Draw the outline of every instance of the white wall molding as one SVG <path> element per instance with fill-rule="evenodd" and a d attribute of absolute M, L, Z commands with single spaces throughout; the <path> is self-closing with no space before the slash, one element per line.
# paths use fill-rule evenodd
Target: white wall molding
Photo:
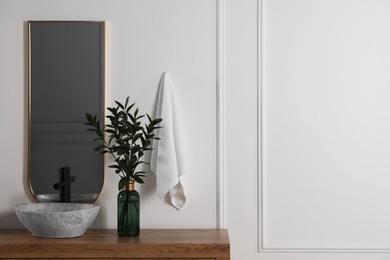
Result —
<path fill-rule="evenodd" d="M 225 180 L 225 90 L 225 18 L 225 0 L 216 0 L 216 44 L 217 42 L 216 51 L 216 62 L 217 66 L 216 71 L 217 71 L 216 82 L 217 100 L 216 104 L 217 116 L 217 145 L 216 143 L 217 153 L 216 163 L 217 169 L 217 182 L 216 192 L 217 200 L 216 204 L 217 214 L 217 228 L 226 228 L 226 206 L 225 197 L 226 199 L 225 188 L 226 185 Z"/>
<path fill-rule="evenodd" d="M 390 248 L 360 247 L 353 248 L 341 247 L 330 248 L 326 247 L 322 248 L 312 247 L 297 247 L 293 245 L 287 248 L 281 247 L 271 247 L 267 246 L 266 239 L 265 214 L 264 212 L 265 208 L 265 191 L 267 187 L 264 187 L 264 180 L 266 177 L 264 173 L 263 163 L 264 152 L 263 154 L 264 126 L 263 122 L 264 116 L 264 102 L 265 97 L 263 94 L 265 83 L 265 67 L 264 63 L 265 51 L 265 45 L 264 24 L 265 10 L 264 5 L 265 0 L 257 0 L 257 22 L 258 20 L 257 29 L 257 43 L 258 49 L 257 72 L 257 106 L 258 112 L 257 117 L 258 121 L 257 128 L 257 150 L 258 154 L 257 167 L 258 193 L 257 191 L 258 199 L 257 203 L 258 211 L 258 252 L 261 253 L 338 253 L 342 254 L 355 253 L 390 253 Z"/>
<path fill-rule="evenodd" d="M 262 105 L 262 88 L 263 84 L 262 81 L 263 77 L 262 73 L 263 63 L 262 64 L 263 46 L 262 40 L 263 38 L 262 34 L 263 30 L 262 27 L 263 23 L 262 19 L 263 17 L 262 10 L 263 10 L 262 6 L 263 0 L 257 0 L 257 121 L 257 150 L 258 156 L 257 165 L 258 185 L 257 187 L 258 205 L 257 209 L 258 213 L 258 249 L 260 253 L 264 250 L 263 241 L 264 241 L 263 234 L 263 211 L 262 178 L 263 174 L 262 165 L 262 113 L 263 110 Z"/>

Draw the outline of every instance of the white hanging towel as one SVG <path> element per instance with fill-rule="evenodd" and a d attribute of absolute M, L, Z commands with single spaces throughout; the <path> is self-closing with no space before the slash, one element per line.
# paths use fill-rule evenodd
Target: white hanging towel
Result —
<path fill-rule="evenodd" d="M 160 199 L 168 194 L 171 203 L 176 209 L 180 210 L 186 202 L 186 197 L 180 179 L 188 170 L 188 166 L 185 154 L 185 148 L 183 142 L 183 132 L 178 114 L 178 108 L 175 101 L 174 86 L 168 73 L 164 72 L 160 80 L 158 93 L 158 97 L 155 117 L 164 119 L 161 123 L 162 128 L 156 130 L 155 135 L 162 140 L 153 140 L 153 149 L 151 153 L 151 171 L 155 173 L 157 180 L 157 192 Z"/>

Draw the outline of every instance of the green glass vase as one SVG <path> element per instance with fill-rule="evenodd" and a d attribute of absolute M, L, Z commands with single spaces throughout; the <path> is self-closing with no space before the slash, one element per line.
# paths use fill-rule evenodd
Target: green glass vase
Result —
<path fill-rule="evenodd" d="M 118 195 L 118 203 L 117 207 L 118 221 L 118 236 L 138 236 L 140 232 L 140 221 L 139 204 L 140 206 L 139 194 L 134 188 L 134 180 L 127 182 L 123 190 L 120 191 Z"/>

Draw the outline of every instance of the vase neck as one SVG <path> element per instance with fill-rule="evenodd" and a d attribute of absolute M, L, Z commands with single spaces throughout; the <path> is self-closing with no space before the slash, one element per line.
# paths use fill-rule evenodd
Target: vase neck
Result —
<path fill-rule="evenodd" d="M 128 181 L 125 185 L 124 189 L 128 191 L 130 191 L 134 190 L 134 180 L 129 180 L 131 181 Z"/>

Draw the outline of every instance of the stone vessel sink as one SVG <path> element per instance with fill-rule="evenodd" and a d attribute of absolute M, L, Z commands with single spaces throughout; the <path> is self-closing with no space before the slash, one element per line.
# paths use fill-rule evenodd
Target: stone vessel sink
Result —
<path fill-rule="evenodd" d="M 87 229 L 91 224 L 99 212 L 100 206 L 96 204 L 74 203 L 26 203 L 14 206 L 16 214 L 22 224 L 36 237 L 57 238 L 69 238 L 82 236 Z"/>

